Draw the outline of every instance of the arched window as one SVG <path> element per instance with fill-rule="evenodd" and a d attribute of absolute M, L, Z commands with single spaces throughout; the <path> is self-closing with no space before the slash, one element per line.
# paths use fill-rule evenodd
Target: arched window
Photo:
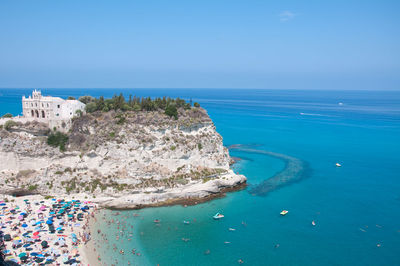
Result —
<path fill-rule="evenodd" d="M 39 114 L 38 110 L 35 110 L 36 116 L 38 118 L 39 118 Z"/>
<path fill-rule="evenodd" d="M 42 118 L 45 118 L 45 113 L 42 109 Z"/>
<path fill-rule="evenodd" d="M 35 111 L 31 110 L 31 116 L 34 117 L 34 112 Z"/>

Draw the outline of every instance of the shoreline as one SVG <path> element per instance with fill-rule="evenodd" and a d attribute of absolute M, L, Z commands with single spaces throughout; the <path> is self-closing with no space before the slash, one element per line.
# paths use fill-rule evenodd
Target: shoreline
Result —
<path fill-rule="evenodd" d="M 97 250 L 95 249 L 95 245 L 93 237 L 94 233 L 94 223 L 95 225 L 97 219 L 96 216 L 97 215 L 99 210 L 97 210 L 94 214 L 94 216 L 89 218 L 88 223 L 88 227 L 90 234 L 91 232 L 92 238 L 83 246 L 82 251 L 82 261 L 83 265 L 101 265 L 101 262 L 97 259 L 99 255 Z"/>
<path fill-rule="evenodd" d="M 109 206 L 111 207 L 105 206 L 101 206 L 101 208 L 112 210 L 137 210 L 147 208 L 163 207 L 170 206 L 178 205 L 187 206 L 191 206 L 210 201 L 216 199 L 225 197 L 226 193 L 238 191 L 245 189 L 247 187 L 247 183 L 245 182 L 240 184 L 233 187 L 227 187 L 222 189 L 218 192 L 202 197 L 178 198 L 173 198 L 163 201 L 155 203 L 143 204 L 139 204 L 131 207 L 127 206 L 123 207 Z"/>
<path fill-rule="evenodd" d="M 43 195 L 30 195 L 17 197 L 4 194 L 0 196 L 4 205 L 5 203 L 8 208 L 4 209 L 1 216 L 5 218 L 1 220 L 3 226 L 2 231 L 6 234 L 10 234 L 14 239 L 19 238 L 23 239 L 23 231 L 18 232 L 11 230 L 11 227 L 6 226 L 5 220 L 6 216 L 11 215 L 16 215 L 14 212 L 11 214 L 8 209 L 25 209 L 29 209 L 28 214 L 24 220 L 19 221 L 13 217 L 12 219 L 18 222 L 17 227 L 22 229 L 22 223 L 26 224 L 25 220 L 30 222 L 35 219 L 40 207 L 44 205 L 47 207 L 43 212 L 44 216 L 51 216 L 56 217 L 50 206 L 59 200 L 68 202 L 75 201 L 81 201 L 90 204 L 90 209 L 80 222 L 77 228 L 79 222 L 74 220 L 68 221 L 65 225 L 65 232 L 61 233 L 65 236 L 65 241 L 67 245 L 67 249 L 61 254 L 53 255 L 53 249 L 59 249 L 60 246 L 54 244 L 58 234 L 52 234 L 43 227 L 41 231 L 41 241 L 46 240 L 49 244 L 49 248 L 40 250 L 40 253 L 46 253 L 46 251 L 51 250 L 51 254 L 47 255 L 52 257 L 59 263 L 67 257 L 69 259 L 75 259 L 79 261 L 79 265 L 102 265 L 102 262 L 97 259 L 99 255 L 96 246 L 96 242 L 93 237 L 96 232 L 95 224 L 98 218 L 98 214 L 101 209 L 116 210 L 131 210 L 178 205 L 187 206 L 195 205 L 216 199 L 225 197 L 226 193 L 244 190 L 247 186 L 246 181 L 232 186 L 224 187 L 217 192 L 209 193 L 204 196 L 193 196 L 185 198 L 179 197 L 166 199 L 155 203 L 143 204 L 136 204 L 134 207 L 125 205 L 120 207 L 116 206 L 107 207 L 100 203 L 107 202 L 107 199 L 83 199 L 87 196 L 77 195 L 61 195 L 50 199 Z M 14 256 L 8 257 L 14 260 L 18 260 L 16 252 L 25 252 L 24 250 L 11 248 L 11 242 L 6 242 L 6 248 L 15 253 Z M 73 246 L 70 237 L 73 233 L 77 235 L 78 245 Z M 89 234 L 90 238 L 85 242 L 83 236 L 85 234 Z M 40 242 L 34 243 L 36 248 L 40 248 Z M 74 256 L 71 256 L 74 252 L 78 254 Z M 46 223 L 46 218 L 42 221 Z M 25 238 L 22 243 L 26 243 Z M 32 260 L 37 257 L 31 257 Z M 49 214 L 45 213 L 49 210 Z"/>

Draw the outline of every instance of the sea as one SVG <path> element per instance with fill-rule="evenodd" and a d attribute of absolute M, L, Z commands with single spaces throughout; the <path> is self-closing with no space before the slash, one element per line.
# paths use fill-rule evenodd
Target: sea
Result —
<path fill-rule="evenodd" d="M 173 206 L 124 211 L 102 210 L 97 216 L 97 221 L 93 228 L 93 240 L 102 265 L 327 265 L 400 265 L 400 91 L 356 91 L 220 89 L 42 89 L 42 94 L 62 97 L 87 95 L 111 97 L 116 94 L 157 97 L 161 96 L 180 97 L 193 102 L 198 102 L 207 110 L 231 155 L 238 160 L 231 168 L 248 178 L 248 187 L 242 190 L 228 193 L 224 197 L 192 206 Z M 28 96 L 33 89 L 0 89 L 0 114 L 11 113 L 15 115 L 21 114 L 21 95 Z M 218 212 L 226 216 L 218 221 L 212 218 Z M 288 210 L 288 215 L 280 215 L 281 210 Z M 156 218 L 161 223 L 153 223 Z"/>

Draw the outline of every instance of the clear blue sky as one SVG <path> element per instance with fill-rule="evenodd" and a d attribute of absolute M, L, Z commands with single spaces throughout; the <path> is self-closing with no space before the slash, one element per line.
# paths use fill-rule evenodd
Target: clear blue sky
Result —
<path fill-rule="evenodd" d="M 248 0 L 155 1 L 151 0 L 114 1 L 88 0 L 49 1 L 35 0 L 19 1 L 13 0 L 1 0 L 0 5 L 0 88 L 37 87 L 68 88 L 72 87 L 169 88 L 256 88 L 279 89 L 400 89 L 400 1 L 340 1 Z"/>

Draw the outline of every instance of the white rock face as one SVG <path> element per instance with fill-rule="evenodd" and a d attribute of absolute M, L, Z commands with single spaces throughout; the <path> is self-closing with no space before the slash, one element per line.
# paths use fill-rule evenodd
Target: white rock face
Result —
<path fill-rule="evenodd" d="M 46 145 L 47 136 L 38 136 L 21 126 L 10 131 L 0 129 L 0 193 L 9 193 L 13 191 L 36 192 L 49 195 L 84 193 L 90 198 L 104 199 L 103 205 L 110 207 L 135 207 L 178 198 L 201 198 L 218 192 L 222 189 L 234 187 L 246 182 L 245 176 L 235 174 L 229 167 L 230 159 L 228 151 L 223 145 L 221 136 L 216 132 L 215 127 L 204 110 L 184 111 L 180 110 L 180 118 L 176 121 L 159 112 L 127 113 L 101 113 L 82 117 L 73 122 L 66 151 L 62 152 L 57 148 Z M 122 115 L 125 122 L 120 123 Z"/>

